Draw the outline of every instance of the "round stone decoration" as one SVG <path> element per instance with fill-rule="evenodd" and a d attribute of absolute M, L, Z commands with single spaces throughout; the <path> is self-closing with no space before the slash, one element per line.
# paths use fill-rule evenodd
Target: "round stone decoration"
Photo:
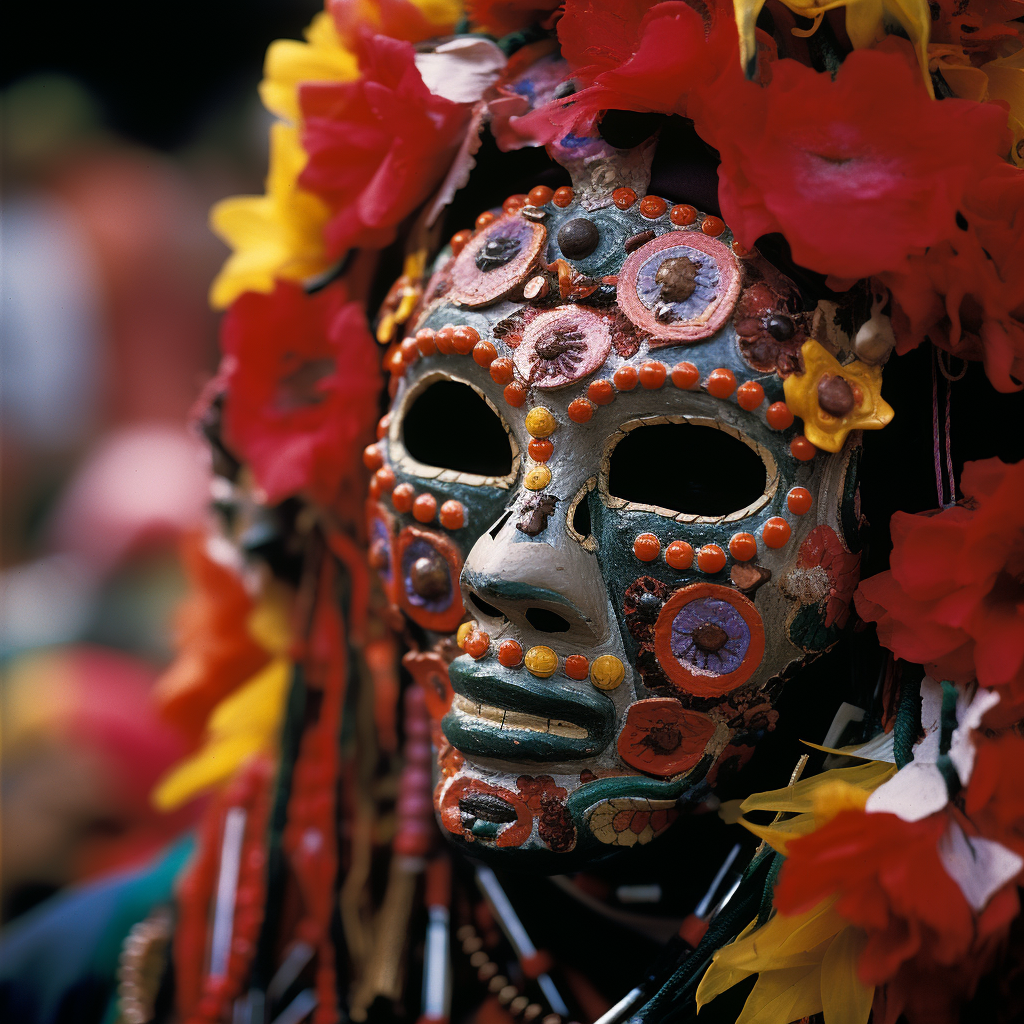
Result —
<path fill-rule="evenodd" d="M 486 306 L 504 297 L 526 281 L 545 245 L 547 233 L 543 224 L 526 220 L 517 213 L 503 215 L 480 231 L 465 245 L 452 265 L 450 299 L 460 305 L 471 308 Z"/>

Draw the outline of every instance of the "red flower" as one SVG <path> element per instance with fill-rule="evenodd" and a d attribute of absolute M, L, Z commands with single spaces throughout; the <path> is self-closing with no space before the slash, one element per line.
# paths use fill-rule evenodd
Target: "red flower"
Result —
<path fill-rule="evenodd" d="M 544 809 L 544 800 L 556 800 L 564 802 L 567 796 L 567 791 L 563 788 L 557 786 L 553 778 L 547 774 L 534 777 L 524 775 L 519 777 L 516 783 L 519 794 L 524 798 L 528 807 L 536 814 L 540 814 Z"/>
<path fill-rule="evenodd" d="M 473 24 L 487 30 L 498 37 L 527 28 L 534 24 L 541 24 L 548 28 L 553 15 L 562 4 L 562 0 L 468 0 L 465 5 L 468 16 Z"/>
<path fill-rule="evenodd" d="M 671 698 L 652 698 L 635 702 L 629 707 L 625 724 L 619 735 L 617 746 L 619 755 L 632 767 L 654 775 L 668 776 L 683 772 L 695 766 L 703 756 L 715 730 L 715 724 L 705 715 L 685 709 L 678 700 Z"/>
<path fill-rule="evenodd" d="M 1006 733 L 995 739 L 989 739 L 976 732 L 976 751 L 974 767 L 965 796 L 965 812 L 983 834 L 1024 855 L 1024 739 L 1014 733 Z"/>
<path fill-rule="evenodd" d="M 991 459 L 965 464 L 960 487 L 970 502 L 937 513 L 916 515 L 897 512 L 890 521 L 894 545 L 889 570 L 862 582 L 856 596 L 857 609 L 863 618 L 877 622 L 880 641 L 906 661 L 923 664 L 933 677 L 963 683 L 976 679 L 984 687 L 1002 687 L 1002 701 L 987 718 L 1009 725 L 1024 711 L 1024 462 L 1009 465 Z"/>
<path fill-rule="evenodd" d="M 859 50 L 847 56 L 834 79 L 789 59 L 772 64 L 770 85 L 762 88 L 737 76 L 723 76 L 713 89 L 701 92 L 701 108 L 693 112 L 698 133 L 721 152 L 720 197 L 723 216 L 742 244 L 752 248 L 760 234 L 780 231 L 788 240 L 796 263 L 820 272 L 855 279 L 902 267 L 909 255 L 954 235 L 956 214 L 968 184 L 999 161 L 1007 145 L 1005 111 L 997 106 L 952 99 L 935 103 L 923 88 L 918 69 L 900 53 Z"/>
<path fill-rule="evenodd" d="M 816 603 L 825 611 L 824 625 L 827 629 L 835 623 L 839 628 L 844 627 L 849 616 L 851 600 L 857 587 L 859 576 L 860 555 L 848 551 L 832 528 L 824 525 L 813 529 L 801 546 L 796 568 L 786 578 L 786 589 L 807 604 Z"/>
<path fill-rule="evenodd" d="M 296 283 L 279 281 L 273 294 L 245 293 L 232 305 L 223 322 L 221 339 L 228 390 L 225 412 L 226 438 L 231 448 L 249 464 L 268 502 L 276 503 L 303 490 L 321 504 L 335 502 L 343 485 L 359 472 L 360 453 L 375 421 L 380 383 L 376 346 L 368 331 L 361 305 L 346 301 L 346 292 L 337 284 L 309 297 Z"/>
<path fill-rule="evenodd" d="M 326 7 L 333 19 L 339 35 L 351 45 L 362 29 L 369 27 L 383 35 L 396 39 L 417 42 L 432 38 L 445 36 L 455 28 L 454 23 L 439 23 L 430 21 L 416 4 L 405 0 L 328 0 Z"/>
<path fill-rule="evenodd" d="M 774 904 L 782 914 L 797 915 L 834 896 L 836 912 L 868 934 L 857 972 L 864 984 L 890 986 L 883 994 L 885 1022 L 894 1020 L 903 1010 L 911 1021 L 941 1024 L 958 1020 L 958 1004 L 971 996 L 980 976 L 992 967 L 997 950 L 1019 908 L 1014 886 L 1006 886 L 992 898 L 980 915 L 975 915 L 957 884 L 941 863 L 938 844 L 951 819 L 943 812 L 910 824 L 893 814 L 845 811 L 811 834 L 791 841 L 774 895 Z"/>
<path fill-rule="evenodd" d="M 397 226 L 436 189 L 457 153 L 469 120 L 471 105 L 453 102 L 430 92 L 414 62 L 415 50 L 410 43 L 364 32 L 356 42 L 361 74 L 359 80 L 341 83 L 309 83 L 300 88 L 300 105 L 304 119 L 303 146 L 310 157 L 299 184 L 322 197 L 334 213 L 324 232 L 330 253 L 336 256 L 353 247 L 383 248 L 394 239 Z"/>

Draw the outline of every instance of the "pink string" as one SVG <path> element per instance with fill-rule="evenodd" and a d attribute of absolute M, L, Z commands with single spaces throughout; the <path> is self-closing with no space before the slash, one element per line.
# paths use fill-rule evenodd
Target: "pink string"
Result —
<path fill-rule="evenodd" d="M 933 346 L 933 356 L 931 364 L 932 388 L 932 419 L 934 464 L 938 504 L 943 509 L 950 507 L 956 503 L 955 482 L 951 450 L 951 400 L 952 382 L 961 379 L 966 372 L 967 366 L 966 361 L 962 371 L 955 378 L 943 364 L 939 350 Z M 940 433 L 939 414 L 938 379 L 939 370 L 945 380 L 945 398 L 944 437 Z M 946 472 L 949 488 L 949 495 L 947 500 L 945 484 L 943 478 L 943 448 L 945 457 Z"/>

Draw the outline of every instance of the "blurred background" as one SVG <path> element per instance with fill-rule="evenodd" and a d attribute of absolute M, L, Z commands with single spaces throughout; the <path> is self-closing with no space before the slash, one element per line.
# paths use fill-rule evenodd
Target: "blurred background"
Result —
<path fill-rule="evenodd" d="M 216 318 L 207 305 L 205 292 L 227 251 L 205 226 L 208 206 L 225 195 L 263 192 L 268 121 L 255 93 L 265 49 L 274 38 L 298 37 L 320 5 L 313 0 L 187 0 L 158 5 L 109 0 L 101 5 L 55 0 L 45 4 L 16 3 L 6 10 L 0 67 L 0 129 L 2 137 L 0 364 L 0 772 L 0 920 L 6 923 L 64 885 L 139 861 L 188 824 L 196 808 L 159 818 L 147 803 L 150 786 L 182 753 L 178 739 L 157 721 L 147 701 L 150 688 L 171 655 L 172 609 L 184 591 L 176 551 L 180 537 L 203 522 L 208 477 L 203 449 L 185 428 L 189 408 L 216 364 Z"/>

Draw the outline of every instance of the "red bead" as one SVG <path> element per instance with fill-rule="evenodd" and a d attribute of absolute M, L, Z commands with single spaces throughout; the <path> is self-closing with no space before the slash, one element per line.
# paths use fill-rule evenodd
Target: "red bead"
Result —
<path fill-rule="evenodd" d="M 377 444 L 373 444 L 366 446 L 363 452 L 363 460 L 364 464 L 369 470 L 374 471 L 380 468 L 383 464 L 383 456 Z"/>
<path fill-rule="evenodd" d="M 492 361 L 489 367 L 490 374 L 495 383 L 502 385 L 508 384 L 512 381 L 514 373 L 514 365 L 512 360 L 507 357 L 499 357 Z"/>
<path fill-rule="evenodd" d="M 710 574 L 716 573 L 722 570 L 726 563 L 726 555 L 723 549 L 715 544 L 709 544 L 700 548 L 696 555 L 698 567 L 701 571 Z"/>
<path fill-rule="evenodd" d="M 513 382 L 505 386 L 503 394 L 506 402 L 510 405 L 517 408 L 522 406 L 525 403 L 527 395 L 526 389 L 521 384 Z"/>
<path fill-rule="evenodd" d="M 481 658 L 486 654 L 490 644 L 490 636 L 484 631 L 477 630 L 470 633 L 466 639 L 464 645 L 464 649 L 475 659 Z"/>
<path fill-rule="evenodd" d="M 738 405 L 746 411 L 752 411 L 760 406 L 764 400 L 764 392 L 763 388 L 759 383 L 752 381 L 747 381 L 738 388 L 736 397 Z"/>
<path fill-rule="evenodd" d="M 400 343 L 400 349 L 403 360 L 407 366 L 411 365 L 418 359 L 420 355 L 415 337 L 407 337 Z"/>
<path fill-rule="evenodd" d="M 437 510 L 437 500 L 432 494 L 424 493 L 417 496 L 413 503 L 412 510 L 414 518 L 418 521 L 424 523 L 432 522 Z"/>
<path fill-rule="evenodd" d="M 612 196 L 613 202 L 616 207 L 623 210 L 630 208 L 636 203 L 637 199 L 636 193 L 632 188 L 624 187 L 613 190 Z"/>
<path fill-rule="evenodd" d="M 706 384 L 707 392 L 716 398 L 725 399 L 729 397 L 736 388 L 737 383 L 735 375 L 731 370 L 724 368 L 717 368 L 709 374 Z"/>
<path fill-rule="evenodd" d="M 638 559 L 645 562 L 649 562 L 654 560 L 660 555 L 661 545 L 659 540 L 654 534 L 648 533 L 644 533 L 636 537 L 633 547 L 634 553 Z"/>
<path fill-rule="evenodd" d="M 755 557 L 757 553 L 757 543 L 756 538 L 751 533 L 736 533 L 730 540 L 729 545 L 730 554 L 738 561 L 748 561 Z"/>
<path fill-rule="evenodd" d="M 528 453 L 531 459 L 537 462 L 546 462 L 551 456 L 553 452 L 553 445 L 551 441 L 547 439 L 542 439 L 532 438 L 528 444 Z"/>
<path fill-rule="evenodd" d="M 706 216 L 701 225 L 702 232 L 712 237 L 718 237 L 725 229 L 725 224 L 720 218 L 713 216 Z"/>
<path fill-rule="evenodd" d="M 790 512 L 796 515 L 804 515 L 811 509 L 813 500 L 811 494 L 808 489 L 801 487 L 794 487 L 790 491 L 787 497 L 787 505 Z"/>
<path fill-rule="evenodd" d="M 742 258 L 746 257 L 750 255 L 750 250 L 749 250 L 738 242 L 734 240 L 731 244 L 731 248 L 736 256 Z"/>
<path fill-rule="evenodd" d="M 415 489 L 411 483 L 406 482 L 398 485 L 392 491 L 391 498 L 392 504 L 396 511 L 403 513 L 409 512 L 412 507 L 415 496 Z"/>
<path fill-rule="evenodd" d="M 508 667 L 515 667 L 521 664 L 523 659 L 523 650 L 520 644 L 514 640 L 508 639 L 501 642 L 498 648 L 498 659 L 501 665 Z"/>
<path fill-rule="evenodd" d="M 762 537 L 766 545 L 770 548 L 776 549 L 785 545 L 791 536 L 791 528 L 787 521 L 780 517 L 772 517 L 762 527 Z"/>
<path fill-rule="evenodd" d="M 459 354 L 464 355 L 469 354 L 480 340 L 480 335 L 476 329 L 467 325 L 462 325 L 455 328 L 453 334 L 453 344 L 455 351 Z"/>
<path fill-rule="evenodd" d="M 572 401 L 569 405 L 567 411 L 568 416 L 573 422 L 584 423 L 588 421 L 592 418 L 594 411 L 594 406 L 587 399 L 577 398 Z"/>
<path fill-rule="evenodd" d="M 693 206 L 686 204 L 680 204 L 672 207 L 669 215 L 671 223 L 677 226 L 685 226 L 695 223 L 697 216 L 697 211 Z"/>
<path fill-rule="evenodd" d="M 794 415 L 785 402 L 779 401 L 771 404 L 766 411 L 766 420 L 771 428 L 777 430 L 783 430 L 791 426 L 794 421 Z"/>
<path fill-rule="evenodd" d="M 504 212 L 509 214 L 517 212 L 527 204 L 529 198 L 524 194 L 515 194 L 506 198 L 502 205 Z"/>
<path fill-rule="evenodd" d="M 553 196 L 552 201 L 557 207 L 564 208 L 570 205 L 574 199 L 574 190 L 568 186 L 562 186 L 556 190 Z"/>
<path fill-rule="evenodd" d="M 438 350 L 442 355 L 451 355 L 454 351 L 454 341 L 455 327 L 449 324 L 442 327 L 435 332 L 435 343 Z"/>
<path fill-rule="evenodd" d="M 667 208 L 667 204 L 665 200 L 657 196 L 649 195 L 643 198 L 640 203 L 640 212 L 645 218 L 654 219 L 661 217 L 665 212 Z"/>
<path fill-rule="evenodd" d="M 679 362 L 673 369 L 671 373 L 671 379 L 674 386 L 681 389 L 688 389 L 693 387 L 699 380 L 699 372 L 697 367 L 693 364 L 689 362 Z"/>
<path fill-rule="evenodd" d="M 589 673 L 589 661 L 584 655 L 572 655 L 567 657 L 564 662 L 564 670 L 566 675 L 570 678 L 576 680 L 582 680 L 586 679 Z"/>
<path fill-rule="evenodd" d="M 387 434 L 390 422 L 390 414 L 385 414 L 378 422 L 376 430 L 376 436 L 378 440 L 383 439 Z"/>
<path fill-rule="evenodd" d="M 453 255 L 457 256 L 471 239 L 473 232 L 469 229 L 462 229 L 454 234 L 449 241 L 452 249 Z"/>
<path fill-rule="evenodd" d="M 384 361 L 385 369 L 389 371 L 392 375 L 398 376 L 403 375 L 407 367 L 400 347 L 401 346 L 395 345 L 389 351 Z"/>
<path fill-rule="evenodd" d="M 591 383 L 588 388 L 588 397 L 590 401 L 597 405 L 607 405 L 614 401 L 616 393 L 612 383 L 606 379 L 601 379 Z"/>
<path fill-rule="evenodd" d="M 667 375 L 667 369 L 664 364 L 657 361 L 647 361 L 641 365 L 638 372 L 639 382 L 643 388 L 651 390 L 660 388 L 664 385 Z"/>
<path fill-rule="evenodd" d="M 666 561 L 669 566 L 678 570 L 684 570 L 691 567 L 694 555 L 692 546 L 688 542 L 676 540 L 670 543 L 666 550 Z"/>
<path fill-rule="evenodd" d="M 416 335 L 416 342 L 419 352 L 424 356 L 429 356 L 435 354 L 437 350 L 434 338 L 434 331 L 429 328 L 423 328 L 418 331 Z"/>
<path fill-rule="evenodd" d="M 454 530 L 461 529 L 465 522 L 465 510 L 463 505 L 459 500 L 451 499 L 444 502 L 441 506 L 439 514 L 439 519 L 440 523 L 445 529 Z"/>
<path fill-rule="evenodd" d="M 374 478 L 381 494 L 390 494 L 396 484 L 396 478 L 394 472 L 388 467 L 382 467 L 376 471 Z"/>
<path fill-rule="evenodd" d="M 635 367 L 626 365 L 618 368 L 613 375 L 613 381 L 618 391 L 630 391 L 636 387 L 639 379 L 638 371 Z"/>
<path fill-rule="evenodd" d="M 540 185 L 542 186 L 536 186 L 530 190 L 527 198 L 529 205 L 537 207 L 543 206 L 550 202 L 554 194 L 553 190 L 549 187 Z"/>
<path fill-rule="evenodd" d="M 809 461 L 813 459 L 817 452 L 816 447 L 804 435 L 797 435 L 790 443 L 790 450 L 792 455 L 797 459 L 801 461 Z"/>
<path fill-rule="evenodd" d="M 497 350 L 492 342 L 485 340 L 478 341 L 472 351 L 472 355 L 475 362 L 480 366 L 487 367 L 497 358 Z"/>
<path fill-rule="evenodd" d="M 476 218 L 475 225 L 476 229 L 480 230 L 488 226 L 495 221 L 496 217 L 494 213 L 490 211 L 485 211 Z"/>

